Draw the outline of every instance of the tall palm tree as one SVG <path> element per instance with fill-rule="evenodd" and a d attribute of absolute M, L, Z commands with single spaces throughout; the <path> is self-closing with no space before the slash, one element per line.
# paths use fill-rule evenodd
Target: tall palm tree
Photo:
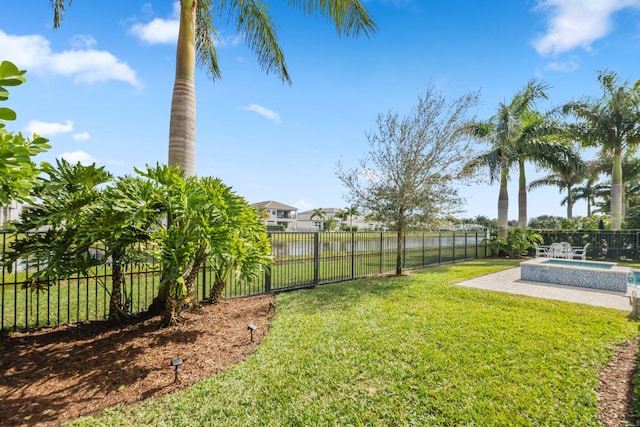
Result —
<path fill-rule="evenodd" d="M 575 197 L 574 188 L 584 180 L 584 167 L 576 171 L 566 168 L 566 169 L 554 172 L 548 175 L 533 181 L 527 186 L 528 190 L 532 190 L 544 186 L 553 186 L 558 187 L 560 191 L 567 190 L 567 195 L 560 205 L 566 204 L 567 208 L 567 218 L 572 218 L 572 213 Z"/>
<path fill-rule="evenodd" d="M 357 215 L 359 214 L 357 206 L 353 205 L 351 206 L 346 208 L 342 210 L 344 212 L 345 218 L 348 217 L 349 219 L 349 225 L 350 231 L 353 231 L 353 226 L 352 224 L 353 220 L 353 216 Z"/>
<path fill-rule="evenodd" d="M 520 180 L 525 183 L 524 168 L 525 159 L 535 157 L 541 153 L 552 153 L 539 139 L 541 128 L 541 116 L 533 111 L 534 103 L 539 99 L 547 99 L 546 91 L 549 86 L 532 79 L 528 84 L 515 95 L 509 104 L 500 103 L 496 114 L 486 122 L 475 122 L 468 125 L 465 130 L 469 135 L 478 140 L 490 142 L 491 146 L 489 150 L 472 159 L 465 165 L 463 174 L 472 174 L 482 169 L 489 169 L 490 184 L 499 180 L 500 186 L 498 201 L 498 237 L 506 239 L 508 232 L 508 195 L 507 186 L 510 168 L 516 164 L 521 167 Z M 530 142 L 536 149 L 526 148 Z M 526 196 L 521 202 L 526 205 Z"/>
<path fill-rule="evenodd" d="M 598 160 L 586 161 L 586 175 L 581 184 L 573 189 L 573 201 L 585 200 L 587 204 L 587 217 L 591 217 L 592 213 L 592 208 L 595 203 L 595 199 L 601 195 L 603 190 L 606 186 L 598 180 L 602 171 L 602 162 Z M 608 170 L 612 170 L 609 167 Z"/>
<path fill-rule="evenodd" d="M 264 222 L 270 218 L 270 213 L 268 209 L 264 206 L 260 206 L 258 207 L 253 207 L 254 210 L 258 218 Z"/>
<path fill-rule="evenodd" d="M 323 208 L 317 208 L 315 209 L 314 209 L 310 217 L 311 220 L 314 220 L 315 218 L 319 218 L 321 221 L 324 220 L 326 213 Z M 318 229 L 319 231 L 322 227 L 320 224 L 318 227 Z"/>
<path fill-rule="evenodd" d="M 549 115 L 544 115 L 532 109 L 524 112 L 522 116 L 522 132 L 520 137 L 514 141 L 513 147 L 517 160 L 519 175 L 518 210 L 519 214 L 518 223 L 518 228 L 527 228 L 527 182 L 525 172 L 525 161 L 530 161 L 544 168 L 553 169 L 569 173 L 576 170 L 580 171 L 583 165 L 578 152 L 572 145 L 564 140 L 564 131 L 561 125 L 550 119 Z"/>
<path fill-rule="evenodd" d="M 256 55 L 259 63 L 265 72 L 275 72 L 284 82 L 291 83 L 283 52 L 280 47 L 275 30 L 277 25 L 270 15 L 270 8 L 266 2 L 255 0 L 244 1 L 236 0 L 180 0 L 180 17 L 176 56 L 176 72 L 171 107 L 169 139 L 169 165 L 177 164 L 185 172 L 185 176 L 195 175 L 196 108 L 195 91 L 195 72 L 196 62 L 205 67 L 213 81 L 221 77 L 214 40 L 217 34 L 213 16 L 235 23 L 237 31 Z M 289 0 L 288 4 L 306 14 L 322 15 L 332 20 L 339 34 L 349 36 L 363 33 L 367 35 L 376 29 L 375 23 L 360 0 Z M 71 6 L 72 0 L 50 0 L 54 15 L 54 28 L 59 27 L 67 4 Z"/>
<path fill-rule="evenodd" d="M 334 216 L 340 220 L 340 229 L 343 230 L 344 224 L 344 220 L 345 222 L 348 216 L 348 215 L 346 211 L 342 209 L 339 209 L 335 214 Z"/>
<path fill-rule="evenodd" d="M 621 216 L 624 218 L 631 199 L 637 196 L 640 185 L 640 160 L 633 156 L 635 153 L 631 150 L 627 150 L 621 158 L 621 171 L 624 178 L 623 184 L 622 205 L 622 209 Z M 601 153 L 598 163 L 599 172 L 610 173 L 612 169 L 613 160 L 612 156 L 605 153 Z M 599 188 L 600 190 L 607 189 L 610 193 L 611 186 L 609 182 L 607 185 L 602 184 Z M 610 194 L 605 197 L 610 198 Z M 610 202 L 609 204 L 609 213 L 610 211 Z"/>
<path fill-rule="evenodd" d="M 632 150 L 640 144 L 640 79 L 631 87 L 627 81 L 621 82 L 616 72 L 606 70 L 598 72 L 598 80 L 603 94 L 600 99 L 587 98 L 577 101 L 571 101 L 562 107 L 563 113 L 572 115 L 578 120 L 570 128 L 577 139 L 581 141 L 584 146 L 601 146 L 603 152 L 613 156 L 613 162 L 611 172 L 611 230 L 619 230 L 622 224 L 624 192 L 623 183 L 622 159 L 624 150 Z"/>
<path fill-rule="evenodd" d="M 320 218 L 321 220 L 325 218 L 325 215 L 326 213 L 323 208 L 315 208 L 317 209 L 313 209 L 313 211 L 310 217 L 311 221 L 312 220 L 315 218 Z"/>

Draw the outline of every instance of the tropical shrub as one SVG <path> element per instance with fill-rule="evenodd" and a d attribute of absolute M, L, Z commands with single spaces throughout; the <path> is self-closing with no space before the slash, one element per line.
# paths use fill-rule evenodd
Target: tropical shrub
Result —
<path fill-rule="evenodd" d="M 519 228 L 511 228 L 508 233 L 508 237 L 506 243 L 508 253 L 512 257 L 516 257 L 527 254 L 529 249 L 533 248 L 535 243 L 542 244 L 544 241 L 541 235 L 531 230 Z"/>

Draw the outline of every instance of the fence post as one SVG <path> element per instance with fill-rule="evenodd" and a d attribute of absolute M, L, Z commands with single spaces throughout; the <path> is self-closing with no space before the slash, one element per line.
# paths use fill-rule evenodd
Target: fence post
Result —
<path fill-rule="evenodd" d="M 442 231 L 439 231 L 438 244 L 438 264 L 441 264 L 442 262 L 441 256 L 442 242 Z"/>
<path fill-rule="evenodd" d="M 402 267 L 403 269 L 406 268 L 406 229 L 405 232 L 403 234 L 403 240 L 402 245 L 403 243 L 402 254 Z"/>
<path fill-rule="evenodd" d="M 455 255 L 456 251 L 455 252 L 456 245 L 455 232 L 452 232 L 452 260 L 454 263 L 456 259 Z"/>
<path fill-rule="evenodd" d="M 475 235 L 475 254 L 474 258 L 477 259 L 479 258 L 478 251 L 478 233 L 476 230 Z"/>
<path fill-rule="evenodd" d="M 468 237 L 468 231 L 465 231 L 464 234 L 464 259 L 466 260 L 468 257 L 467 241 Z"/>
<path fill-rule="evenodd" d="M 382 274 L 383 272 L 383 252 L 384 254 L 383 245 L 383 232 L 380 232 L 380 256 L 379 261 L 379 274 Z"/>
<path fill-rule="evenodd" d="M 265 284 L 265 293 L 270 293 L 271 291 L 272 279 L 271 275 L 272 271 L 271 266 L 267 266 L 265 270 L 264 282 Z"/>
<path fill-rule="evenodd" d="M 318 286 L 319 280 L 319 233 L 317 232 L 315 233 L 314 234 L 314 285 Z"/>
<path fill-rule="evenodd" d="M 423 228 L 422 239 L 422 267 L 425 267 L 426 262 L 425 245 L 425 231 Z"/>
<path fill-rule="evenodd" d="M 351 279 L 353 280 L 355 277 L 355 233 L 352 229 L 351 234 Z"/>

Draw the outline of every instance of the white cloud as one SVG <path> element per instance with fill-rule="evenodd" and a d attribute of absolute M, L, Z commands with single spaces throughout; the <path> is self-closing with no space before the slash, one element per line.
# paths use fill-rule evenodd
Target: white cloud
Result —
<path fill-rule="evenodd" d="M 85 131 L 86 132 L 81 132 L 73 134 L 72 137 L 75 141 L 86 141 L 90 139 L 90 135 L 89 133 Z"/>
<path fill-rule="evenodd" d="M 311 203 L 307 202 L 303 199 L 301 199 L 293 203 L 293 206 L 297 208 L 299 209 L 297 210 L 303 211 L 310 210 L 313 206 Z"/>
<path fill-rule="evenodd" d="M 0 30 L 0 57 L 12 61 L 20 68 L 36 74 L 54 74 L 72 78 L 77 82 L 90 84 L 112 80 L 122 81 L 135 86 L 141 85 L 134 70 L 125 63 L 107 51 L 87 48 L 76 48 L 57 53 L 52 51 L 49 40 L 39 35 L 16 36 L 7 34 Z M 95 44 L 95 40 L 86 36 L 81 36 L 85 46 Z"/>
<path fill-rule="evenodd" d="M 171 16 L 167 19 L 156 18 L 144 24 L 140 23 L 135 24 L 130 27 L 129 33 L 135 36 L 145 42 L 151 44 L 174 44 L 177 42 L 179 27 L 180 4 L 178 0 L 173 3 L 173 8 Z M 151 16 L 153 11 L 150 3 L 144 3 L 143 10 L 147 16 Z"/>
<path fill-rule="evenodd" d="M 90 49 L 97 45 L 97 41 L 93 37 L 89 35 L 75 35 L 71 40 L 71 45 L 76 48 L 85 48 Z"/>
<path fill-rule="evenodd" d="M 86 152 L 81 150 L 71 152 L 65 152 L 55 157 L 62 158 L 66 160 L 71 164 L 75 164 L 79 162 L 83 165 L 89 165 L 98 162 L 95 158 Z"/>
<path fill-rule="evenodd" d="M 251 111 L 256 113 L 264 117 L 277 123 L 282 123 L 281 119 L 278 113 L 256 104 L 251 104 L 251 105 L 241 108 L 246 111 Z"/>
<path fill-rule="evenodd" d="M 640 0 L 540 0 L 536 9 L 549 10 L 548 30 L 545 35 L 534 42 L 534 46 L 540 55 L 546 55 L 567 52 L 579 47 L 587 51 L 591 51 L 591 43 L 605 36 L 611 31 L 613 13 L 631 7 L 640 7 Z"/>
<path fill-rule="evenodd" d="M 73 131 L 73 122 L 68 120 L 67 119 L 64 123 L 46 122 L 31 120 L 25 129 L 26 132 L 38 134 L 40 136 L 51 136 L 62 133 L 68 133 Z"/>
<path fill-rule="evenodd" d="M 568 73 L 572 72 L 579 68 L 579 64 L 577 60 L 571 59 L 566 61 L 550 62 L 545 66 L 545 70 L 548 70 Z"/>
<path fill-rule="evenodd" d="M 150 44 L 173 44 L 177 43 L 179 28 L 180 4 L 176 1 L 173 5 L 173 11 L 170 17 L 165 19 L 159 18 L 155 18 L 146 23 L 136 23 L 130 27 L 129 33 L 143 41 Z M 216 48 L 234 47 L 242 41 L 242 37 L 237 35 L 226 37 L 216 37 L 214 43 Z M 149 4 L 147 9 L 145 6 L 145 12 L 152 13 L 151 7 Z"/>
<path fill-rule="evenodd" d="M 148 43 L 153 44 L 175 44 L 177 40 L 179 27 L 179 20 L 175 19 L 165 20 L 156 18 L 145 24 L 134 24 L 129 30 L 131 34 Z"/>

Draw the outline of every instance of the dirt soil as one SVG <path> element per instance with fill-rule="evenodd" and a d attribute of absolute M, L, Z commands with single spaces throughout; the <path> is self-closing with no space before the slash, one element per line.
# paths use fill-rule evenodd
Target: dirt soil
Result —
<path fill-rule="evenodd" d="M 256 296 L 203 305 L 201 314 L 184 313 L 184 322 L 174 328 L 158 329 L 159 318 L 143 319 L 118 327 L 102 322 L 93 322 L 77 325 L 56 327 L 27 334 L 16 334 L 0 337 L 0 424 L 5 425 L 41 425 L 54 426 L 117 404 L 126 404 L 184 389 L 244 359 L 256 348 L 268 331 L 274 308 L 269 303 L 274 301 L 271 296 Z M 610 365 L 601 374 L 598 398 L 600 420 L 606 426 L 636 425 L 629 415 L 633 388 L 632 381 L 637 363 L 638 341 L 631 341 L 618 350 Z M 177 382 L 171 359 L 183 358 Z M 253 333 L 253 342 L 248 327 L 249 323 L 258 327 Z"/>

